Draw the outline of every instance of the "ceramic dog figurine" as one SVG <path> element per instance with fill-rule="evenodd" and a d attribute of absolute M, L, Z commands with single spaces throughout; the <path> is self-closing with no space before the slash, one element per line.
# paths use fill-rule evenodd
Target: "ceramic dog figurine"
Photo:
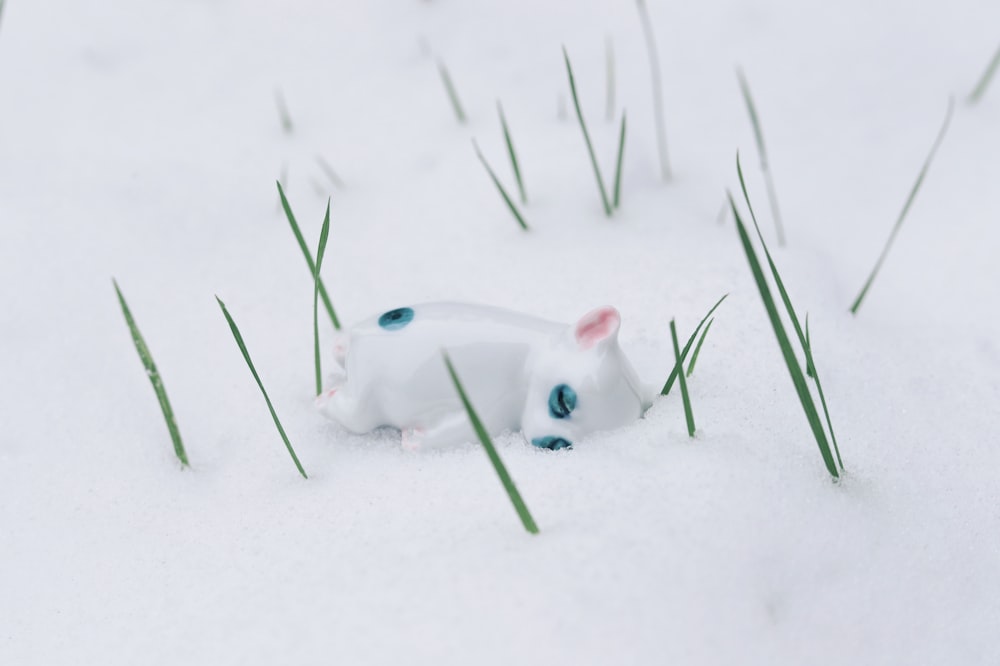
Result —
<path fill-rule="evenodd" d="M 494 307 L 454 303 L 430 303 L 394 309 L 357 324 L 337 341 L 336 358 L 346 373 L 341 382 L 317 398 L 319 408 L 352 432 L 363 433 L 383 425 L 401 429 L 404 448 L 412 449 L 475 440 L 474 432 L 444 363 L 441 351 L 447 351 L 470 399 L 490 435 L 519 428 L 534 446 L 553 450 L 567 448 L 589 433 L 624 426 L 639 418 L 650 405 L 651 393 L 641 382 L 616 341 L 621 321 L 617 309 L 607 306 L 589 312 L 573 325 L 561 324 Z"/>

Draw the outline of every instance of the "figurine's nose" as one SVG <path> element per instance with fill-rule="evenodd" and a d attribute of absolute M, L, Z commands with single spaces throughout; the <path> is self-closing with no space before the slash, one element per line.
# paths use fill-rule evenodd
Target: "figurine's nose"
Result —
<path fill-rule="evenodd" d="M 553 450 L 567 449 L 572 448 L 572 443 L 564 438 L 553 436 L 545 436 L 545 437 L 532 438 L 531 442 L 535 447 Z"/>

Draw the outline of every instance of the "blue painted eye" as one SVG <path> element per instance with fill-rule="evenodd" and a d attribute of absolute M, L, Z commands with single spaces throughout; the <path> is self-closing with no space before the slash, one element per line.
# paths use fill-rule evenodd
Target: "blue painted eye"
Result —
<path fill-rule="evenodd" d="M 402 307 L 387 312 L 380 316 L 378 322 L 379 326 L 384 329 L 392 331 L 400 329 L 404 327 L 412 321 L 414 317 L 414 312 L 412 308 L 406 307 Z"/>
<path fill-rule="evenodd" d="M 535 447 L 553 450 L 568 449 L 572 448 L 572 443 L 564 438 L 552 436 L 544 436 L 546 437 L 535 438 L 530 441 Z"/>
<path fill-rule="evenodd" d="M 571 412 L 576 408 L 577 396 L 574 390 L 566 384 L 560 384 L 551 390 L 548 401 L 549 412 L 552 417 L 558 419 L 563 419 L 568 418 Z"/>

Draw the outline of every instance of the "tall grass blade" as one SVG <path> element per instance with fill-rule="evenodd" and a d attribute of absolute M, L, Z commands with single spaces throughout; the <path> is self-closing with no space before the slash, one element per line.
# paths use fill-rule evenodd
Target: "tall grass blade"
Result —
<path fill-rule="evenodd" d="M 714 322 L 714 318 L 708 321 L 708 323 L 702 333 L 693 351 L 686 375 L 690 378 L 693 373 L 695 366 L 697 360 L 708 333 L 711 327 Z"/>
<path fill-rule="evenodd" d="M 502 106 L 498 99 L 497 104 L 498 112 L 512 168 L 518 187 L 520 198 L 522 204 L 527 204 L 527 199 L 519 164 Z"/>
<path fill-rule="evenodd" d="M 996 71 L 1000 65 L 1000 47 L 998 49 L 975 87 L 968 97 L 967 101 L 971 104 L 977 103 L 981 98 L 991 81 Z"/>
<path fill-rule="evenodd" d="M 737 75 L 741 92 L 745 102 L 752 126 L 760 160 L 761 169 L 766 183 L 771 210 L 775 225 L 777 238 L 779 246 L 785 246 L 785 236 L 770 165 L 770 161 L 768 156 L 758 115 L 747 81 L 741 69 L 737 68 Z"/>
<path fill-rule="evenodd" d="M 827 470 L 834 479 L 839 479 L 839 473 L 832 457 L 828 441 L 804 376 L 785 330 L 760 264 L 745 227 L 730 193 L 729 198 L 730 206 L 734 216 L 740 240 L 749 264 L 795 389 L 819 449 Z"/>
<path fill-rule="evenodd" d="M 467 119 L 456 90 L 448 70 L 442 61 L 438 60 L 437 65 L 441 79 L 453 108 L 457 121 L 461 124 L 465 124 Z"/>
<path fill-rule="evenodd" d="M 292 134 L 294 129 L 291 117 L 286 103 L 283 94 L 280 90 L 275 90 L 275 101 L 281 124 L 283 131 L 288 135 Z"/>
<path fill-rule="evenodd" d="M 643 29 L 650 65 L 653 99 L 653 107 L 657 139 L 657 145 L 661 169 L 661 176 L 664 181 L 671 179 L 671 171 L 667 151 L 666 133 L 664 121 L 663 105 L 662 80 L 655 36 L 645 0 L 637 0 L 637 5 Z"/>
<path fill-rule="evenodd" d="M 506 492 L 526 531 L 532 534 L 538 534 L 539 530 L 491 440 L 469 399 L 447 353 L 443 353 L 444 360 L 453 383 L 465 408 L 471 423 L 491 462 Z"/>
<path fill-rule="evenodd" d="M 615 57 L 612 38 L 610 34 L 606 36 L 605 43 L 606 79 L 606 122 L 613 122 L 616 92 L 615 69 Z"/>
<path fill-rule="evenodd" d="M 252 361 L 240 332 L 236 324 L 225 305 L 218 296 L 215 297 L 227 321 L 238 346 L 264 398 L 273 420 L 282 439 L 296 467 L 303 478 L 308 478 L 284 430 Z"/>
<path fill-rule="evenodd" d="M 330 222 L 330 198 L 328 202 L 320 236 L 316 259 L 314 278 L 313 328 L 314 338 L 314 353 L 316 396 L 322 392 L 322 379 L 320 345 L 319 341 L 318 310 L 320 275 L 322 263 L 325 253 L 328 238 Z"/>
<path fill-rule="evenodd" d="M 162 379 L 146 344 L 136 324 L 117 282 L 113 278 L 113 284 L 125 319 L 131 334 L 132 339 L 146 373 L 150 380 L 158 401 L 172 441 L 175 454 L 183 466 L 188 466 L 189 462 L 169 399 L 168 399 Z M 2 11 L 2 0 L 0 0 L 0 11 Z"/>
<path fill-rule="evenodd" d="M 824 393 L 818 373 L 812 375 L 815 382 L 829 432 L 837 462 L 840 470 L 844 470 L 839 448 L 833 427 Z M 808 316 L 807 312 L 805 319 L 805 336 L 806 342 L 805 351 L 808 363 L 811 367 L 815 368 L 812 351 L 811 340 L 809 333 Z"/>
<path fill-rule="evenodd" d="M 281 204 L 296 239 L 305 259 L 311 275 L 316 275 L 315 263 L 286 197 L 281 182 L 277 183 Z M 325 287 L 320 278 L 319 287 L 320 296 L 336 330 L 340 330 L 341 326 Z"/>
<path fill-rule="evenodd" d="M 889 237 L 873 269 L 850 309 L 851 313 L 856 315 L 863 301 L 882 265 L 922 184 L 928 170 L 949 126 L 954 106 L 954 99 L 950 99 L 945 118 L 943 123 L 929 153 L 910 192 L 905 204 L 892 229 Z"/>
<path fill-rule="evenodd" d="M 344 182 L 328 162 L 321 156 L 318 155 L 316 157 L 316 161 L 320 168 L 335 187 L 342 189 L 344 188 Z"/>
<path fill-rule="evenodd" d="M 626 131 L 626 114 L 623 112 L 621 124 L 618 149 L 616 161 L 616 168 L 614 186 L 613 205 L 616 210 L 619 206 L 620 200 L 621 182 L 623 159 L 625 145 Z"/>
<path fill-rule="evenodd" d="M 680 354 L 676 330 L 675 320 L 671 319 L 670 326 L 672 341 L 676 362 L 675 368 L 679 370 L 677 374 L 679 381 L 689 437 L 694 437 L 695 427 L 691 405 L 686 383 L 685 375 L 683 371 L 683 360 Z"/>
<path fill-rule="evenodd" d="M 714 312 L 729 294 L 726 294 L 717 301 L 699 323 L 685 345 L 680 355 L 682 361 L 686 359 L 689 352 L 699 332 Z M 661 391 L 661 395 L 668 395 L 682 367 L 675 364 L 670 374 Z"/>
<path fill-rule="evenodd" d="M 473 145 L 478 158 L 485 168 L 514 217 L 524 231 L 528 231 L 529 227 L 513 201 L 504 188 L 496 176 L 494 172 L 482 154 L 477 143 L 473 139 Z"/>
<path fill-rule="evenodd" d="M 612 214 L 612 209 L 592 144 L 582 113 L 576 89 L 575 82 L 569 58 L 565 47 L 563 47 L 563 52 L 569 80 L 570 87 L 576 113 L 585 141 L 591 161 L 605 212 L 609 218 Z"/>

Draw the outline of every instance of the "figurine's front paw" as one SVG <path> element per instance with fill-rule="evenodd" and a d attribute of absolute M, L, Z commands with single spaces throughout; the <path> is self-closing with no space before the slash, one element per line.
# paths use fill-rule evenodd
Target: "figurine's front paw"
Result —
<path fill-rule="evenodd" d="M 420 450 L 423 442 L 423 437 L 425 430 L 421 428 L 410 428 L 401 430 L 401 442 L 402 448 L 406 451 L 416 451 Z"/>
<path fill-rule="evenodd" d="M 316 397 L 314 403 L 317 408 L 323 408 L 334 396 L 337 392 L 339 388 L 332 388 L 326 391 L 325 391 Z"/>

